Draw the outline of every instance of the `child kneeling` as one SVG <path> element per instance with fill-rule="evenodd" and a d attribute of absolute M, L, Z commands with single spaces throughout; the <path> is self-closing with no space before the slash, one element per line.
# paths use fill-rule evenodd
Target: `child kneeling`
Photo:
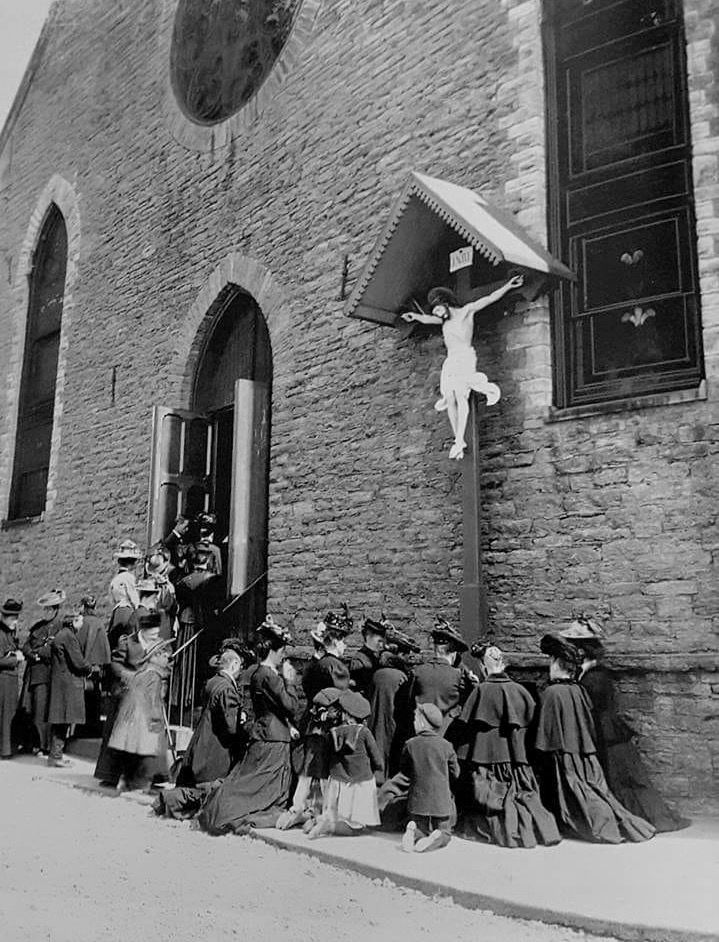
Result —
<path fill-rule="evenodd" d="M 380 821 L 374 772 L 382 768 L 383 759 L 372 734 L 364 724 L 371 711 L 369 702 L 357 692 L 343 691 L 336 702 L 343 712 L 343 722 L 330 730 L 330 744 L 329 775 L 324 796 L 322 817 L 308 834 L 311 839 L 330 834 L 352 836 L 362 833 L 367 826 L 379 826 Z"/>
<path fill-rule="evenodd" d="M 400 762 L 400 776 L 405 776 L 410 781 L 407 808 L 410 818 L 402 839 L 402 850 L 409 852 L 426 852 L 446 846 L 451 841 L 451 829 L 454 805 L 449 779 L 456 779 L 459 774 L 458 760 L 452 745 L 439 734 L 444 720 L 438 707 L 428 702 L 416 705 L 414 721 L 416 735 L 405 743 Z"/>

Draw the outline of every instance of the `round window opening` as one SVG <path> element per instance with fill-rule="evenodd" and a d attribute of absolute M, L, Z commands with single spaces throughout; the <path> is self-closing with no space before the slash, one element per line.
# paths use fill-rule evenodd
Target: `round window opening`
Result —
<path fill-rule="evenodd" d="M 180 0 L 175 17 L 171 51 L 171 72 L 174 90 L 180 105 L 189 118 L 201 124 L 212 125 L 222 122 L 238 111 L 252 99 L 270 73 L 292 30 L 302 0 Z"/>

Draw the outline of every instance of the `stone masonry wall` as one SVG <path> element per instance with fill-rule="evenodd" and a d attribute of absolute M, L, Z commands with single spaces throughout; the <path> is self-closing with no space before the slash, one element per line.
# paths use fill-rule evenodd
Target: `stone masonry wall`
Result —
<path fill-rule="evenodd" d="M 385 611 L 414 634 L 423 635 L 437 612 L 456 619 L 462 560 L 461 474 L 446 458 L 449 426 L 433 409 L 443 350 L 438 335 L 403 340 L 392 330 L 345 318 L 339 296 L 344 255 L 350 256 L 350 289 L 410 168 L 479 188 L 546 242 L 544 116 L 540 0 L 428 0 L 325 0 L 295 42 L 294 55 L 260 116 L 205 137 L 200 147 L 168 98 L 167 67 L 174 0 L 66 0 L 56 7 L 41 60 L 0 161 L 0 334 L 13 340 L 0 346 L 0 476 L 10 475 L 24 307 L 18 265 L 39 198 L 55 175 L 75 194 L 81 235 L 66 342 L 61 420 L 53 476 L 54 499 L 43 520 L 0 532 L 1 591 L 31 600 L 47 585 L 64 584 L 74 599 L 85 589 L 104 597 L 116 541 L 127 535 L 145 542 L 152 405 L 188 406 L 186 390 L 204 303 L 228 271 L 252 278 L 263 296 L 274 356 L 270 540 L 270 605 L 303 638 L 318 613 L 346 598 L 358 616 Z M 705 399 L 551 422 L 551 352 L 548 299 L 483 317 L 476 340 L 483 369 L 503 387 L 503 398 L 482 423 L 483 544 L 492 629 L 524 670 L 535 664 L 537 637 L 584 609 L 605 618 L 626 709 L 668 794 L 691 806 L 719 807 L 711 761 L 717 743 L 717 496 L 719 329 L 716 31 L 718 0 L 686 0 L 707 385 Z"/>

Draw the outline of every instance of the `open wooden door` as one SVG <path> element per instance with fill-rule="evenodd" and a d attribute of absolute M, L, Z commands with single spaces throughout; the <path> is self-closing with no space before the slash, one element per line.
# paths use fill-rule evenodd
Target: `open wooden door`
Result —
<path fill-rule="evenodd" d="M 270 415 L 270 398 L 268 384 L 245 379 L 236 380 L 235 388 L 231 515 L 230 519 L 228 592 L 234 596 L 241 596 L 265 580 L 267 563 L 268 488 Z"/>
<path fill-rule="evenodd" d="M 153 415 L 153 446 L 151 467 L 148 524 L 148 546 L 164 538 L 171 530 L 178 514 L 190 516 L 211 507 L 212 471 L 212 421 L 208 416 L 185 410 L 156 406 Z"/>

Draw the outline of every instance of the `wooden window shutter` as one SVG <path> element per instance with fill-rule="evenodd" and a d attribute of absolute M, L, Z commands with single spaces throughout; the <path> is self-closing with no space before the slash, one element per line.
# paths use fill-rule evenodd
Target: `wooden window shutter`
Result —
<path fill-rule="evenodd" d="M 164 538 L 171 530 L 178 515 L 191 516 L 211 506 L 212 421 L 204 414 L 156 405 L 153 417 L 153 443 L 150 484 L 148 541 L 150 545 Z"/>
<path fill-rule="evenodd" d="M 266 566 L 268 509 L 267 495 L 269 462 L 269 438 L 270 398 L 267 384 L 241 378 L 235 384 L 235 403 L 233 447 L 232 494 L 229 541 L 229 594 L 240 595 L 263 578 Z"/>

